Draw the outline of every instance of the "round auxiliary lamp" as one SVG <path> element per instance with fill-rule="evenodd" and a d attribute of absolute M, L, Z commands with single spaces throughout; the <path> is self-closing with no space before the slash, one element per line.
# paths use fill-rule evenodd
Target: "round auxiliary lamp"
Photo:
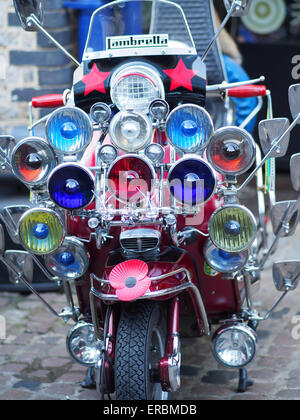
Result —
<path fill-rule="evenodd" d="M 195 153 L 203 150 L 208 144 L 210 139 L 213 134 L 213 123 L 209 114 L 205 109 L 197 105 L 191 104 L 182 105 L 174 109 L 169 115 L 166 122 L 166 134 L 168 139 L 178 153 Z"/>
<path fill-rule="evenodd" d="M 177 202 L 183 205 L 190 207 L 206 203 L 213 195 L 216 189 L 217 183 L 216 175 L 210 164 L 200 157 L 190 156 L 185 156 L 174 164 L 170 169 L 168 175 L 168 179 L 170 192 Z"/>
<path fill-rule="evenodd" d="M 61 246 L 55 251 L 45 257 L 45 263 L 47 268 L 53 275 L 65 280 L 74 280 L 84 275 L 88 267 L 89 263 L 89 255 L 86 250 L 84 244 L 77 239 L 72 237 L 66 237 L 63 242 Z"/>
<path fill-rule="evenodd" d="M 250 134 L 246 130 L 236 127 L 225 127 L 217 130 L 212 137 L 207 148 L 207 158 L 216 171 L 225 175 L 239 176 L 248 170 L 251 167 L 255 160 L 256 154 L 256 145 L 254 140 Z"/>
<path fill-rule="evenodd" d="M 55 110 L 50 116 L 45 127 L 47 139 L 53 148 L 58 152 L 69 155 L 75 154 L 81 152 L 88 146 L 92 139 L 93 131 L 92 123 L 87 114 L 81 109 L 74 107 L 65 107 Z"/>
<path fill-rule="evenodd" d="M 81 209 L 89 205 L 94 198 L 94 177 L 91 171 L 79 164 L 75 163 L 63 163 L 55 168 L 50 175 L 48 181 L 48 189 L 51 200 L 60 207 L 69 211 Z"/>
<path fill-rule="evenodd" d="M 146 158 L 132 154 L 128 154 L 120 157 L 112 163 L 108 171 L 107 177 L 108 179 L 108 188 L 111 194 L 121 202 L 126 203 L 138 203 L 144 200 L 147 195 L 151 194 L 153 187 L 153 182 L 155 178 L 155 171 L 150 161 Z"/>
<path fill-rule="evenodd" d="M 25 249 L 37 255 L 45 255 L 54 252 L 62 243 L 65 235 L 65 231 L 63 223 L 59 215 L 51 209 L 36 208 L 38 209 L 31 209 L 24 213 L 18 223 L 18 234 L 20 242 Z"/>
<path fill-rule="evenodd" d="M 257 224 L 254 216 L 246 207 L 239 205 L 226 205 L 216 210 L 212 215 L 209 221 L 209 226 L 208 226 L 210 238 L 215 246 L 225 252 L 230 253 L 238 253 L 247 250 L 251 245 L 256 237 L 257 229 Z"/>
<path fill-rule="evenodd" d="M 153 134 L 153 128 L 150 119 L 145 115 L 139 112 L 134 111 L 121 111 L 115 115 L 111 121 L 109 129 L 110 136 L 113 143 L 116 147 L 126 152 L 135 152 L 144 148 L 151 142 Z"/>
<path fill-rule="evenodd" d="M 56 157 L 51 148 L 44 139 L 36 137 L 30 137 L 22 140 L 13 148 L 11 156 L 11 162 L 13 173 L 21 182 L 25 183 L 28 187 L 35 186 L 45 183 L 50 173 L 56 165 Z"/>

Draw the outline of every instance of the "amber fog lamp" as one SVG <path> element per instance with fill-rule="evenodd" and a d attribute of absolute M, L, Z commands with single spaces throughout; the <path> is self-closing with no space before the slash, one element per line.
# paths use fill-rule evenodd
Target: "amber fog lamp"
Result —
<path fill-rule="evenodd" d="M 254 240 L 257 232 L 257 224 L 253 215 L 246 207 L 238 205 L 226 205 L 214 211 L 209 221 L 209 232 L 211 240 L 217 248 L 229 253 L 237 253 L 248 249 Z"/>
<path fill-rule="evenodd" d="M 21 243 L 25 249 L 36 254 L 44 255 L 55 251 L 61 244 L 64 238 L 65 232 L 62 220 L 58 214 L 52 210 L 48 209 L 39 208 L 35 209 L 31 209 L 24 213 L 20 219 L 18 225 L 18 235 Z"/>
<path fill-rule="evenodd" d="M 137 203 L 143 200 L 152 190 L 155 173 L 153 166 L 147 159 L 136 155 L 132 155 L 128 154 L 118 158 L 110 167 L 108 173 L 108 187 L 110 192 L 119 200 L 125 203 L 129 202 L 133 203 Z"/>
<path fill-rule="evenodd" d="M 12 169 L 15 176 L 21 181 L 29 186 L 34 186 L 45 183 L 49 174 L 55 166 L 56 162 L 55 156 L 51 148 L 46 141 L 41 138 L 34 137 L 24 139 L 17 144 L 12 151 L 11 160 Z"/>
<path fill-rule="evenodd" d="M 256 154 L 256 145 L 251 135 L 246 130 L 236 127 L 225 127 L 216 131 L 209 143 L 207 150 L 207 155 L 208 159 L 217 172 L 227 175 L 239 175 L 247 171 L 251 167 L 254 162 Z"/>

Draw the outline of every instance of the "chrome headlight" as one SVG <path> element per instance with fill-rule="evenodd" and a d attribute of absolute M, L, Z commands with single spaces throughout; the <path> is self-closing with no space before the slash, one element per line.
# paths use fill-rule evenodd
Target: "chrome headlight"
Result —
<path fill-rule="evenodd" d="M 152 124 L 148 117 L 138 112 L 124 111 L 115 115 L 111 122 L 109 131 L 112 141 L 115 145 L 117 147 L 127 152 L 134 152 L 144 148 L 150 143 L 153 133 Z"/>
<path fill-rule="evenodd" d="M 12 151 L 11 160 L 12 169 L 15 176 L 21 181 L 29 186 L 33 186 L 44 183 L 52 169 L 55 167 L 56 159 L 52 150 L 46 141 L 41 138 L 35 137 L 25 138 L 16 145 Z"/>
<path fill-rule="evenodd" d="M 67 349 L 72 358 L 78 363 L 87 366 L 94 366 L 100 356 L 102 343 L 96 339 L 93 324 L 88 323 L 81 321 L 71 328 L 66 339 Z"/>
<path fill-rule="evenodd" d="M 212 340 L 212 351 L 217 361 L 229 368 L 240 368 L 250 363 L 253 359 L 256 353 L 257 343 L 257 338 L 255 333 L 251 328 L 244 324 L 234 324 L 230 325 L 224 325 L 216 331 Z"/>
<path fill-rule="evenodd" d="M 156 71 L 150 67 L 142 65 L 129 66 L 127 65 L 114 74 L 111 79 L 111 97 L 112 101 L 121 111 L 130 110 L 136 110 L 142 112 L 147 112 L 152 101 L 158 98 L 164 99 L 164 88 L 161 79 Z"/>
<path fill-rule="evenodd" d="M 118 152 L 115 146 L 108 144 L 106 144 L 101 147 L 97 153 L 97 156 L 103 163 L 108 164 L 112 164 L 114 161 L 118 156 Z"/>
<path fill-rule="evenodd" d="M 87 114 L 79 108 L 71 107 L 64 107 L 59 109 L 58 109 L 51 114 L 46 124 L 46 135 L 49 142 L 55 150 L 67 154 L 73 154 L 78 153 L 86 148 L 92 139 L 93 131 L 93 126 Z"/>
<path fill-rule="evenodd" d="M 45 257 L 45 263 L 47 268 L 53 275 L 66 280 L 73 280 L 78 278 L 84 275 L 88 267 L 89 263 L 89 255 L 86 250 L 85 246 L 79 240 L 72 237 L 66 237 L 63 243 L 56 251 Z"/>
<path fill-rule="evenodd" d="M 245 207 L 238 205 L 225 205 L 214 212 L 211 217 L 209 223 L 209 231 L 210 237 L 215 246 L 223 251 L 231 253 L 244 251 L 251 245 L 255 238 L 257 231 L 257 225 L 253 214 Z"/>
<path fill-rule="evenodd" d="M 246 264 L 248 260 L 248 250 L 242 252 L 234 253 L 229 253 L 215 247 L 211 241 L 208 241 L 204 248 L 204 252 L 205 258 L 209 266 L 218 272 L 223 273 L 234 273 L 241 270 Z"/>
<path fill-rule="evenodd" d="M 247 131 L 237 127 L 225 127 L 216 131 L 209 143 L 207 150 L 207 155 L 208 159 L 212 165 L 218 172 L 229 175 L 239 175 L 247 171 L 254 162 L 256 154 L 256 145 L 251 135 Z"/>
<path fill-rule="evenodd" d="M 176 108 L 169 114 L 166 124 L 166 134 L 169 140 L 176 150 L 186 153 L 192 153 L 200 151 L 206 147 L 213 133 L 213 124 L 210 116 L 205 109 L 197 105 L 187 104 L 188 105 L 183 105 Z"/>
<path fill-rule="evenodd" d="M 64 238 L 65 230 L 61 219 L 57 213 L 49 209 L 37 208 L 39 209 L 31 209 L 25 213 L 20 219 L 18 225 L 18 233 L 20 241 L 24 248 L 33 253 L 42 255 L 44 254 L 48 254 L 56 250 L 61 244 Z"/>

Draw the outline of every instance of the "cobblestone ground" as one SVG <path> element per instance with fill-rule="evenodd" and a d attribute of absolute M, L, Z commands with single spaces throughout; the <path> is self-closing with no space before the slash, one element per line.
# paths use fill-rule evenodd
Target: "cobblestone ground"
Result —
<path fill-rule="evenodd" d="M 0 314 L 5 317 L 7 324 L 7 338 L 0 342 L 0 400 L 43 400 L 47 399 L 66 400 L 87 400 L 98 399 L 95 391 L 81 388 L 80 383 L 84 377 L 85 369 L 71 361 L 65 348 L 65 337 L 71 325 L 66 325 L 61 321 L 54 318 L 33 295 L 26 296 L 4 293 L 0 294 Z M 249 368 L 249 375 L 256 383 L 244 394 L 237 394 L 237 372 L 220 367 L 214 359 L 210 350 L 210 339 L 183 339 L 183 348 L 182 389 L 173 397 L 178 400 L 223 399 L 227 400 L 268 399 L 300 399 L 300 339 L 295 339 L 300 331 L 300 287 L 295 291 L 290 293 L 275 311 L 270 319 L 261 324 L 258 330 L 259 342 L 258 355 Z M 264 272 L 260 293 L 255 298 L 261 314 L 268 310 L 278 295 L 271 278 L 271 263 Z M 290 259 L 299 258 L 300 236 L 300 228 L 293 238 L 283 240 L 273 259 Z M 64 295 L 47 293 L 43 295 L 59 312 L 65 304 Z M 293 330 L 296 337 L 292 337 Z"/>

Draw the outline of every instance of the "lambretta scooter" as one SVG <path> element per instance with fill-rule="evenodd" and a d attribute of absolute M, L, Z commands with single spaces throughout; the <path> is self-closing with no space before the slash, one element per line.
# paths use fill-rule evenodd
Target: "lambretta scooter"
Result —
<path fill-rule="evenodd" d="M 24 30 L 40 30 L 60 48 L 76 65 L 73 88 L 61 94 L 33 98 L 32 107 L 59 108 L 29 127 L 30 136 L 12 146 L 2 137 L 1 160 L 30 190 L 31 207 L 7 207 L 0 215 L 10 232 L 26 250 L 15 259 L 12 251 L 6 251 L 1 229 L 1 262 L 41 300 L 55 316 L 76 322 L 67 336 L 67 349 L 75 361 L 88 367 L 86 383 L 95 384 L 101 398 L 115 392 L 117 399 L 165 400 L 180 387 L 181 346 L 180 336 L 209 336 L 213 330 L 212 353 L 224 367 L 239 369 L 239 391 L 243 392 L 250 384 L 245 367 L 255 357 L 257 340 L 255 331 L 260 321 L 267 319 L 286 293 L 295 288 L 299 279 L 300 261 L 280 261 L 274 264 L 274 284 L 283 294 L 265 315 L 259 314 L 253 305 L 252 292 L 260 282 L 260 273 L 281 237 L 293 234 L 298 223 L 300 200 L 276 203 L 274 180 L 275 159 L 286 153 L 291 129 L 300 121 L 300 85 L 291 86 L 289 94 L 293 123 L 284 118 L 273 118 L 269 99 L 268 119 L 260 122 L 259 130 L 262 152 L 245 128 L 233 126 L 231 97 L 259 96 L 258 108 L 246 119 L 245 124 L 259 111 L 264 96 L 270 99 L 270 92 L 263 86 L 255 85 L 264 78 L 234 84 L 222 83 L 207 85 L 206 61 L 217 44 L 218 36 L 230 17 L 247 13 L 249 0 L 225 0 L 227 15 L 200 58 L 197 51 L 182 8 L 177 4 L 164 0 L 127 0 L 110 3 L 96 10 L 92 17 L 83 60 L 81 64 L 59 45 L 42 26 L 42 2 L 35 0 L 13 0 Z M 48 278 L 64 284 L 68 307 L 58 314 L 34 288 L 26 276 L 25 262 L 38 265 Z M 238 199 L 238 195 L 249 183 L 257 174 L 258 220 Z M 294 155 L 291 161 L 292 184 L 299 191 L 299 155 Z M 265 198 L 269 196 L 274 237 L 270 239 L 266 226 Z M 45 122 L 45 138 L 35 137 L 34 129 Z M 218 111 L 212 118 L 205 108 L 207 102 Z M 207 19 L 212 16 L 211 2 L 201 2 L 207 6 Z M 250 170 L 242 183 L 238 184 L 238 177 Z M 78 307 L 74 304 L 72 286 L 76 291 Z M 265 186 L 262 177 L 265 164 L 267 174 Z"/>

